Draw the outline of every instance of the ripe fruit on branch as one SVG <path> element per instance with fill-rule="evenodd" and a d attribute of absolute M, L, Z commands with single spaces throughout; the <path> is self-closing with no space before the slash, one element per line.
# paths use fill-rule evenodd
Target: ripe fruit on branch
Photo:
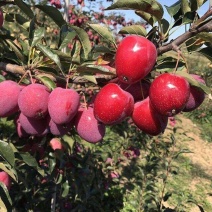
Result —
<path fill-rule="evenodd" d="M 122 89 L 130 93 L 133 97 L 135 102 L 142 100 L 148 97 L 149 96 L 149 92 L 150 84 L 148 81 L 140 81 L 138 82 L 130 85 L 122 82 L 119 83 L 119 84 Z"/>
<path fill-rule="evenodd" d="M 3 25 L 4 19 L 3 12 L 3 11 L 0 7 L 0 27 L 4 26 Z"/>
<path fill-rule="evenodd" d="M 163 116 L 153 109 L 150 102 L 149 97 L 145 99 L 145 100 L 137 102 L 134 106 L 134 110 L 132 115 L 132 119 L 136 126 L 141 130 L 146 133 L 150 135 L 155 136 L 163 132 L 164 132 L 168 122 L 168 117 L 164 116 Z"/>
<path fill-rule="evenodd" d="M 12 115 L 18 111 L 18 99 L 21 89 L 21 88 L 16 82 L 9 80 L 7 80 L 0 83 L 0 117 L 7 117 L 11 115 Z"/>
<path fill-rule="evenodd" d="M 94 116 L 94 113 L 93 108 L 89 107 L 87 108 L 80 108 L 75 118 L 75 126 L 76 130 L 80 137 L 87 141 L 91 143 L 96 143 L 102 140 L 105 134 L 105 126 L 104 124 L 99 122 Z"/>
<path fill-rule="evenodd" d="M 61 139 L 56 138 L 52 138 L 54 139 L 51 139 L 49 145 L 50 143 L 51 148 L 54 150 L 63 150 L 63 146 L 60 140 Z"/>
<path fill-rule="evenodd" d="M 1 183 L 2 181 L 3 185 L 4 183 L 8 190 L 9 190 L 11 186 L 11 179 L 9 175 L 7 175 L 9 174 L 3 171 L 0 171 L 0 181 Z"/>
<path fill-rule="evenodd" d="M 76 114 L 80 103 L 80 97 L 78 93 L 75 90 L 71 89 L 65 89 L 58 87 L 59 88 L 55 88 L 51 93 L 49 97 L 48 104 L 48 108 L 50 116 L 54 123 L 59 124 L 65 124 L 70 122 Z"/>
<path fill-rule="evenodd" d="M 20 125 L 24 130 L 27 134 L 32 135 L 38 136 L 42 136 L 48 133 L 48 129 L 49 117 L 47 116 L 43 119 L 36 119 L 27 117 L 22 113 L 20 113 L 19 120 L 20 121 Z"/>
<path fill-rule="evenodd" d="M 130 84 L 137 82 L 144 78 L 152 69 L 156 61 L 157 57 L 157 52 L 156 48 L 153 43 L 146 38 L 141 36 L 135 35 L 130 35 L 123 39 L 118 46 L 115 58 L 115 62 L 116 72 L 119 79 L 123 82 Z"/>
<path fill-rule="evenodd" d="M 58 124 L 54 123 L 52 119 L 51 119 L 49 123 L 49 129 L 52 134 L 58 136 L 62 136 L 69 132 L 70 131 L 73 125 L 73 121 L 72 119 L 69 123 L 65 124 Z"/>
<path fill-rule="evenodd" d="M 96 119 L 103 123 L 107 125 L 110 125 L 119 123 L 132 114 L 133 109 L 134 105 L 134 100 L 131 94 L 127 92 L 120 88 L 120 86 L 114 83 L 109 83 L 103 87 L 96 96 L 94 102 L 94 115 Z"/>
<path fill-rule="evenodd" d="M 190 86 L 190 93 L 189 98 L 186 104 L 184 109 L 182 110 L 185 112 L 189 112 L 194 110 L 200 106 L 203 102 L 205 98 L 205 94 L 204 91 L 203 91 L 197 87 L 193 86 Z M 191 74 L 192 77 L 200 83 L 205 84 L 205 83 L 204 79 L 199 76 L 200 75 Z"/>
<path fill-rule="evenodd" d="M 149 95 L 151 103 L 155 110 L 161 114 L 167 116 L 173 116 L 177 114 L 183 110 L 188 100 L 190 93 L 190 88 L 189 84 L 186 79 L 181 76 L 174 74 L 168 73 L 164 73 L 157 77 L 152 83 L 150 87 L 150 90 Z"/>
<path fill-rule="evenodd" d="M 19 96 L 18 100 L 18 104 L 21 111 L 24 115 L 30 118 L 39 119 L 44 118 L 48 113 L 48 99 L 50 92 L 50 90 L 44 85 L 36 83 L 32 84 L 31 84 L 23 88 Z"/>

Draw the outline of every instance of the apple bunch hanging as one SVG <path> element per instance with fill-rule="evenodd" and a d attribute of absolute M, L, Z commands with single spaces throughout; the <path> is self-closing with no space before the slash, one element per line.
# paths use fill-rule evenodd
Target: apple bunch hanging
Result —
<path fill-rule="evenodd" d="M 174 116 L 182 111 L 188 112 L 194 110 L 204 101 L 205 93 L 196 87 L 190 86 L 188 81 L 185 78 L 174 73 L 164 73 L 160 75 L 150 83 L 144 78 L 152 71 L 157 59 L 157 50 L 153 43 L 143 36 L 131 35 L 123 39 L 119 45 L 115 57 L 115 65 L 118 81 L 108 83 L 102 87 L 93 100 L 93 104 L 83 107 L 84 103 L 80 101 L 80 96 L 78 92 L 71 88 L 65 88 L 57 87 L 52 91 L 42 84 L 35 83 L 25 86 L 20 85 L 13 81 L 7 80 L 0 83 L 0 117 L 7 117 L 17 113 L 16 125 L 18 136 L 23 137 L 31 135 L 36 136 L 43 136 L 50 133 L 56 136 L 62 136 L 67 133 L 74 127 L 79 136 L 85 140 L 92 143 L 96 143 L 102 140 L 105 134 L 105 126 L 110 125 L 119 124 L 128 117 L 131 117 L 133 122 L 139 129 L 148 134 L 154 136 L 164 132 L 168 122 L 168 117 Z M 200 77 L 196 75 L 190 75 L 197 81 L 204 84 L 204 80 Z"/>

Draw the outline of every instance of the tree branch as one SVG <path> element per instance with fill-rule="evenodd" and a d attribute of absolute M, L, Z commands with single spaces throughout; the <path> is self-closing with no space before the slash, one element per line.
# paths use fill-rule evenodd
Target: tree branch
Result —
<path fill-rule="evenodd" d="M 195 28 L 190 28 L 190 30 L 186 32 L 169 43 L 165 45 L 160 47 L 157 49 L 158 55 L 160 55 L 171 50 L 177 51 L 178 53 L 179 49 L 179 46 L 187 40 L 192 37 L 193 37 L 201 32 L 212 32 L 212 20 L 210 20 L 210 21 L 206 23 L 199 27 L 198 28 L 198 24 Z"/>
<path fill-rule="evenodd" d="M 0 70 L 4 70 L 3 71 L 15 74 L 23 75 L 25 72 L 25 70 L 23 66 L 19 66 L 19 65 L 12 64 L 1 62 L 0 63 Z"/>

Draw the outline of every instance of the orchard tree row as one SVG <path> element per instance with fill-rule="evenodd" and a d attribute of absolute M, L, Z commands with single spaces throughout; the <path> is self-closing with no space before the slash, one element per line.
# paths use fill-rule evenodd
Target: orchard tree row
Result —
<path fill-rule="evenodd" d="M 167 157 L 170 147 L 175 143 L 173 137 L 165 146 L 156 142 L 166 130 L 170 121 L 174 120 L 178 114 L 190 112 L 197 109 L 211 91 L 203 76 L 194 73 L 188 65 L 187 56 L 195 52 L 211 60 L 212 56 L 211 46 L 212 10 L 211 5 L 201 18 L 196 11 L 207 1 L 178 1 L 171 6 L 163 6 L 157 1 L 118 0 L 105 9 L 101 4 L 99 10 L 92 9 L 92 2 L 78 1 L 71 3 L 57 1 L 43 2 L 26 2 L 21 0 L 1 1 L 0 26 L 0 68 L 0 140 L 0 170 L 1 191 L 0 207 L 9 210 L 23 210 L 72 211 L 102 211 L 124 209 L 123 200 L 116 204 L 116 198 L 120 197 L 122 188 L 122 171 L 126 165 L 122 158 L 129 162 L 135 159 L 140 163 L 140 151 L 146 152 L 146 163 L 142 165 L 143 175 L 152 177 L 140 187 L 142 191 L 138 206 L 141 211 L 164 211 L 165 207 L 163 203 L 170 197 L 165 191 L 166 180 L 163 180 L 163 190 L 149 194 L 149 189 L 155 189 L 160 178 L 160 174 L 148 175 L 148 171 L 156 170 L 155 166 L 166 162 L 160 151 Z M 132 9 L 141 18 L 140 22 L 128 21 L 118 12 L 105 15 L 106 10 Z M 184 25 L 189 26 L 187 31 L 171 41 L 170 35 L 177 29 Z M 158 158 L 148 170 L 147 165 L 154 151 Z M 170 20 L 164 19 L 164 8 L 169 13 Z M 38 201 L 33 202 L 32 197 Z M 117 152 L 112 155 L 117 147 Z M 153 184 L 148 188 L 148 183 Z"/>

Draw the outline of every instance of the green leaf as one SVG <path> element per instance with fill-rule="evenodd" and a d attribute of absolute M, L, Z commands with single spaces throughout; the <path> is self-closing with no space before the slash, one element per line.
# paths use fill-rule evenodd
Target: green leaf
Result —
<path fill-rule="evenodd" d="M 22 51 L 16 44 L 9 40 L 6 40 L 7 43 L 13 51 L 19 60 L 24 63 L 25 62 L 25 58 L 23 54 L 22 55 Z"/>
<path fill-rule="evenodd" d="M 83 79 L 84 78 L 89 81 L 95 84 L 97 84 L 97 82 L 95 76 L 91 75 L 83 75 Z"/>
<path fill-rule="evenodd" d="M 208 42 L 212 43 L 212 34 L 210 33 L 204 32 L 200 32 L 202 33 L 199 33 L 195 36 L 198 38 L 200 38 L 205 41 Z"/>
<path fill-rule="evenodd" d="M 74 29 L 77 35 L 82 46 L 82 47 L 84 54 L 85 59 L 89 58 L 88 57 L 89 52 L 90 54 L 91 49 L 91 45 L 88 34 L 87 35 L 86 31 L 81 28 L 74 26 L 72 26 L 70 25 L 71 28 Z"/>
<path fill-rule="evenodd" d="M 35 5 L 35 7 L 39 8 L 41 10 L 45 13 L 60 27 L 62 27 L 65 23 L 66 25 L 66 21 L 63 18 L 62 13 L 56 8 L 52 6 L 44 5 Z"/>
<path fill-rule="evenodd" d="M 40 80 L 45 86 L 49 88 L 49 90 L 51 90 L 52 91 L 55 87 L 56 89 L 56 85 L 54 81 L 47 76 L 39 75 L 37 75 L 36 78 Z"/>
<path fill-rule="evenodd" d="M 147 34 L 146 30 L 143 26 L 139 25 L 133 25 L 129 26 L 126 26 L 122 28 L 119 32 L 119 34 L 134 34 L 144 36 L 148 35 Z"/>
<path fill-rule="evenodd" d="M 70 187 L 68 181 L 66 180 L 62 185 L 62 197 L 64 198 L 68 195 Z"/>
<path fill-rule="evenodd" d="M 17 181 L 17 174 L 15 170 L 16 169 L 9 169 L 4 163 L 0 162 L 0 169 L 4 171 L 9 174 L 11 178 L 15 181 Z"/>
<path fill-rule="evenodd" d="M 189 0 L 190 2 L 192 12 L 193 11 L 195 11 L 204 4 L 207 0 Z"/>
<path fill-rule="evenodd" d="M 8 210 L 9 211 L 13 211 L 11 210 L 12 202 L 12 201 L 9 193 L 7 188 L 4 183 L 0 182 L 0 199 L 3 201 L 6 206 Z"/>
<path fill-rule="evenodd" d="M 183 77 L 188 81 L 190 85 L 197 87 L 202 90 L 207 94 L 210 94 L 211 93 L 211 89 L 202 83 L 200 83 L 196 80 L 189 74 L 186 72 L 182 71 L 178 71 L 177 70 L 176 75 L 179 75 Z"/>
<path fill-rule="evenodd" d="M 71 136 L 65 135 L 61 138 L 65 141 L 63 142 L 68 145 L 68 146 L 72 151 L 75 142 L 73 138 Z"/>
<path fill-rule="evenodd" d="M 106 10 L 123 9 L 132 9 L 142 11 L 151 14 L 151 15 L 156 17 L 159 20 L 161 20 L 163 16 L 163 8 L 161 4 L 154 0 L 139 0 L 141 1 L 135 0 L 117 0 L 116 2 L 107 8 L 106 9 Z"/>
<path fill-rule="evenodd" d="M 162 33 L 165 35 L 167 32 L 169 28 L 169 23 L 166 19 L 162 19 L 161 21 Z"/>
<path fill-rule="evenodd" d="M 85 65 L 87 66 L 81 65 L 83 66 L 78 66 L 76 70 L 78 73 L 83 74 L 95 74 L 97 73 L 107 75 L 116 75 L 107 68 L 103 66 L 97 65 Z"/>
<path fill-rule="evenodd" d="M 43 27 L 41 27 L 39 28 L 35 30 L 34 30 L 33 34 L 33 38 L 31 43 L 31 47 L 35 46 L 45 35 L 45 28 Z"/>
<path fill-rule="evenodd" d="M 108 41 L 108 42 L 116 45 L 115 37 L 114 37 L 112 32 L 106 27 L 99 24 L 89 24 L 87 25 L 91 28 L 101 36 L 104 40 Z"/>
<path fill-rule="evenodd" d="M 1 198 L 0 199 L 0 211 L 5 212 L 7 212 L 7 208 Z"/>
<path fill-rule="evenodd" d="M 36 45 L 40 51 L 53 61 L 56 63 L 63 75 L 64 75 L 62 67 L 60 60 L 60 59 L 57 54 L 54 53 L 50 48 L 39 43 L 36 44 Z"/>
<path fill-rule="evenodd" d="M 196 17 L 196 12 L 192 11 L 191 12 L 187 12 L 186 15 L 185 13 L 182 19 L 182 23 L 185 24 L 193 23 L 193 22 Z"/>
<path fill-rule="evenodd" d="M 212 52 L 210 47 L 206 47 L 204 48 L 203 48 L 199 51 L 198 52 L 206 57 L 211 61 L 212 61 Z"/>
<path fill-rule="evenodd" d="M 59 47 L 59 51 L 60 50 L 68 46 L 69 43 L 75 38 L 76 34 L 76 32 L 74 31 L 70 32 L 68 32 L 65 37 L 62 41 L 62 42 Z"/>
<path fill-rule="evenodd" d="M 44 170 L 43 170 L 39 167 L 37 162 L 35 158 L 27 152 L 25 153 L 18 153 L 18 154 L 23 161 L 29 166 L 35 168 L 38 172 L 39 174 L 40 172 L 41 176 L 44 176 Z"/>
<path fill-rule="evenodd" d="M 13 167 L 15 163 L 15 156 L 13 151 L 10 145 L 6 142 L 0 140 L 0 156 L 2 157 Z"/>
<path fill-rule="evenodd" d="M 181 7 L 183 14 L 187 14 L 186 13 L 191 11 L 191 7 L 190 6 L 188 0 L 181 0 Z"/>
<path fill-rule="evenodd" d="M 32 10 L 31 10 L 30 6 L 25 3 L 24 1 L 20 0 L 14 0 L 14 2 L 22 11 L 24 13 L 31 19 L 33 19 L 34 15 Z"/>
<path fill-rule="evenodd" d="M 153 16 L 150 14 L 143 11 L 136 10 L 135 13 L 135 14 L 139 16 L 143 19 L 149 24 L 152 26 L 157 22 L 157 19 Z"/>
<path fill-rule="evenodd" d="M 180 9 L 181 7 L 181 0 L 178 1 L 172 5 L 168 7 L 169 6 L 164 5 L 167 11 L 172 18 Z"/>

